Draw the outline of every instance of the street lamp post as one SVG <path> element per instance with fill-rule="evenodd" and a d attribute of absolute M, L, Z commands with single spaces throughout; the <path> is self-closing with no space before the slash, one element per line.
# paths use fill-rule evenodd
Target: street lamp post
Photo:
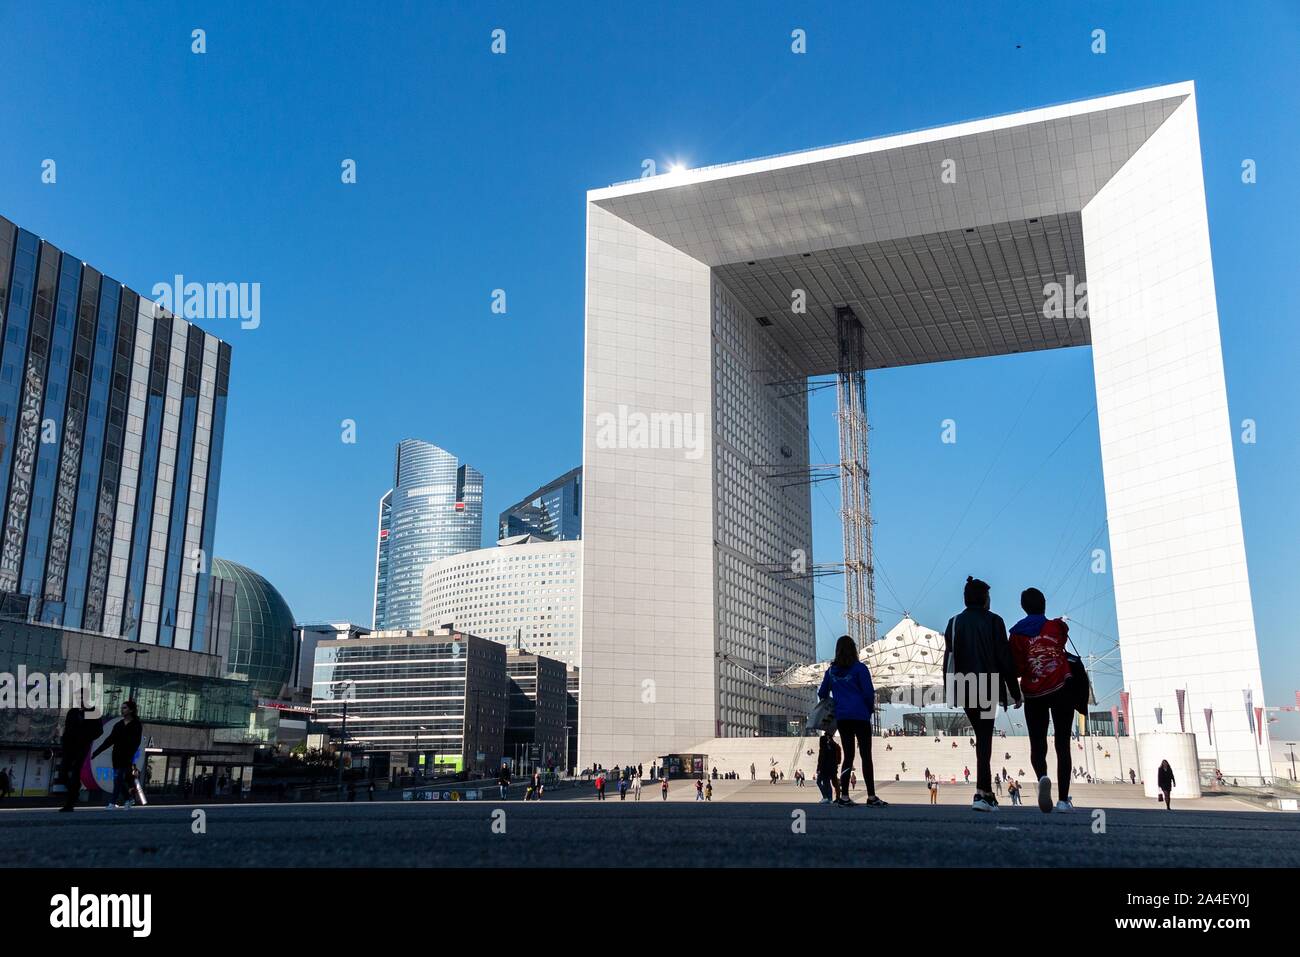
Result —
<path fill-rule="evenodd" d="M 343 692 L 342 703 L 343 703 L 341 728 L 339 742 L 339 750 L 337 762 L 337 783 L 339 800 L 343 799 L 344 795 L 343 780 L 343 750 L 346 739 L 346 726 L 348 710 L 348 702 L 352 689 L 352 681 L 347 681 L 340 687 Z"/>
<path fill-rule="evenodd" d="M 1116 740 L 1116 758 L 1118 765 L 1118 776 L 1121 782 L 1127 777 L 1124 772 L 1122 754 L 1122 746 L 1120 742 L 1118 723 L 1116 722 L 1112 728 L 1112 732 Z"/>
<path fill-rule="evenodd" d="M 344 754 L 343 750 L 346 739 L 347 701 L 345 697 L 343 704 L 342 720 L 339 743 L 338 768 L 338 796 L 339 800 L 343 800 L 344 792 L 343 776 L 344 768 Z"/>

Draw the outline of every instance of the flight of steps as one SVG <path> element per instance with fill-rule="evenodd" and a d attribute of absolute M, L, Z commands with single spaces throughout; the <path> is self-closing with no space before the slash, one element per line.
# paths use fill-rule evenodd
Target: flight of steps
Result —
<path fill-rule="evenodd" d="M 942 780 L 964 782 L 964 768 L 970 767 L 972 783 L 975 776 L 975 751 L 967 738 L 940 737 L 938 744 L 933 737 L 874 737 L 872 748 L 875 781 L 922 781 L 927 768 Z M 814 736 L 805 737 L 717 738 L 702 741 L 681 753 L 708 755 L 706 768 L 737 772 L 747 781 L 753 764 L 758 780 L 765 780 L 773 766 L 790 780 L 795 769 L 802 769 L 812 778 L 815 772 L 818 739 Z M 1093 736 L 1070 742 L 1074 766 L 1083 767 L 1101 784 L 1123 779 L 1126 784 L 1130 767 L 1141 777 L 1133 739 L 1127 737 Z M 992 768 L 999 773 L 1004 766 L 1013 778 L 1023 769 L 1026 777 L 1032 777 L 1028 737 L 994 738 Z M 1050 773 L 1055 776 L 1055 754 L 1049 737 L 1048 765 Z M 647 768 L 659 755 L 644 759 Z M 854 765 L 861 770 L 860 759 Z"/>

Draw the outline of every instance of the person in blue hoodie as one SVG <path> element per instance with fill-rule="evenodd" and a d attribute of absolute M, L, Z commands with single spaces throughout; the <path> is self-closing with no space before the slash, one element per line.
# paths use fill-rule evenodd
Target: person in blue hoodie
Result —
<path fill-rule="evenodd" d="M 871 730 L 875 693 L 869 670 L 859 659 L 856 644 L 849 635 L 839 637 L 834 659 L 828 668 L 818 691 L 818 699 L 832 698 L 835 706 L 835 718 L 843 748 L 840 797 L 837 803 L 841 806 L 852 806 L 856 803 L 849 796 L 856 742 L 862 753 L 863 779 L 868 792 L 867 806 L 874 807 L 888 806 L 876 795 L 871 752 Z"/>

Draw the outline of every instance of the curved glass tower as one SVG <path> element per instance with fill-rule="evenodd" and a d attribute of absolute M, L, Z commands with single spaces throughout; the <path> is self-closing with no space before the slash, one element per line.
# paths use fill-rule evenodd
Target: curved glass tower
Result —
<path fill-rule="evenodd" d="M 483 477 L 476 469 L 460 463 L 456 456 L 430 443 L 408 438 L 397 445 L 394 488 L 384 495 L 380 504 L 376 567 L 374 626 L 376 630 L 420 629 L 424 569 L 434 562 L 481 546 Z"/>

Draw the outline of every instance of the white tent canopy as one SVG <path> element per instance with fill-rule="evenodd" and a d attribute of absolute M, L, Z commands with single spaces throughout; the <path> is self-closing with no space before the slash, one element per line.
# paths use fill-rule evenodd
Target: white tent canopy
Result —
<path fill-rule="evenodd" d="M 944 639 L 942 633 L 924 627 L 906 615 L 884 636 L 860 650 L 859 658 L 868 668 L 878 692 L 900 689 L 919 690 L 943 685 Z M 785 687 L 805 688 L 819 686 L 830 661 L 791 667 L 774 682 Z"/>

